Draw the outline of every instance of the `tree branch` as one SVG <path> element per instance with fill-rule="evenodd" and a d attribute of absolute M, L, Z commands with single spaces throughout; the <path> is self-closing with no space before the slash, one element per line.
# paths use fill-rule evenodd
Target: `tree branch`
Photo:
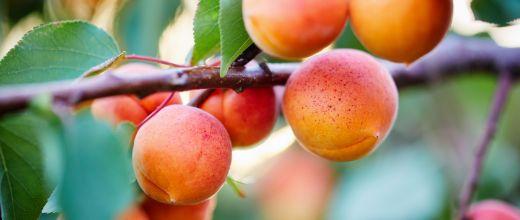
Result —
<path fill-rule="evenodd" d="M 0 87 L 0 114 L 24 109 L 33 97 L 43 94 L 51 94 L 54 99 L 70 104 L 75 104 L 85 100 L 121 94 L 136 94 L 145 95 L 160 91 L 183 91 L 197 89 L 224 88 L 241 89 L 251 87 L 261 87 L 285 84 L 291 73 L 299 67 L 299 63 L 287 63 L 285 64 L 270 64 L 271 75 L 267 74 L 258 66 L 246 68 L 240 67 L 231 68 L 226 76 L 220 79 L 218 67 L 199 67 L 161 70 L 139 74 L 117 74 L 110 71 L 100 76 L 90 78 L 74 83 L 68 81 L 4 87 Z M 487 40 L 453 37 L 449 37 L 431 53 L 409 67 L 403 65 L 382 61 L 392 75 L 397 85 L 400 89 L 411 86 L 421 85 L 429 82 L 433 78 L 441 78 L 467 74 L 471 71 L 487 71 L 492 74 L 496 74 L 500 69 L 508 70 L 515 76 L 520 75 L 520 49 L 511 49 L 499 47 L 491 41 Z"/>
<path fill-rule="evenodd" d="M 459 203 L 459 219 L 462 220 L 466 219 L 465 214 L 478 185 L 481 174 L 486 154 L 487 153 L 493 138 L 496 132 L 501 113 L 502 113 L 506 104 L 512 85 L 512 79 L 509 71 L 506 70 L 501 72 L 498 86 L 495 93 L 492 105 L 483 135 L 482 135 L 476 150 L 476 154 L 470 173 L 462 190 Z"/>

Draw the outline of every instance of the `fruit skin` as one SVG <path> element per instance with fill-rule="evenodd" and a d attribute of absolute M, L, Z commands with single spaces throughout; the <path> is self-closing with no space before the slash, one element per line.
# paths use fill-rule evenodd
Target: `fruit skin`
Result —
<path fill-rule="evenodd" d="M 233 90 L 217 90 L 201 105 L 201 109 L 205 110 L 217 118 L 223 123 L 231 138 L 233 146 L 238 147 L 250 146 L 260 141 L 269 135 L 275 124 L 278 114 L 276 106 L 276 99 L 274 91 L 272 87 L 254 88 L 246 89 L 242 92 L 238 93 Z"/>
<path fill-rule="evenodd" d="M 146 110 L 148 114 L 152 113 L 155 109 L 161 105 L 164 100 L 168 98 L 171 93 L 172 92 L 158 92 L 145 97 L 140 101 L 141 106 Z M 178 104 L 182 104 L 182 102 L 179 94 L 176 92 L 172 98 L 167 104 L 168 105 Z"/>
<path fill-rule="evenodd" d="M 374 54 L 388 60 L 398 62 L 411 63 L 418 59 L 433 49 L 443 38 L 447 32 L 451 23 L 453 7 L 452 0 L 350 0 L 350 11 L 352 28 L 358 38 L 367 49 Z"/>
<path fill-rule="evenodd" d="M 343 29 L 348 18 L 348 0 L 327 0 L 325 5 L 322 0 L 244 0 L 242 4 L 244 24 L 249 35 L 257 46 L 265 52 L 274 57 L 289 59 L 297 59 L 309 56 L 321 50 L 330 44 L 339 36 Z"/>
<path fill-rule="evenodd" d="M 133 166 L 137 181 L 146 195 L 162 203 L 186 205 L 199 203 L 213 196 L 223 184 L 229 171 L 231 160 L 231 141 L 223 125 L 215 118 L 209 114 L 199 109 L 181 105 L 174 105 L 165 107 L 139 129 L 135 138 L 133 152 Z"/>
<path fill-rule="evenodd" d="M 303 151 L 299 148 L 292 148 L 278 157 L 262 178 L 258 182 L 259 205 L 261 207 L 264 219 L 275 220 L 297 219 L 300 220 L 315 220 L 324 218 L 334 186 L 334 171 L 326 160 L 320 158 Z M 305 171 L 303 172 L 294 172 L 296 171 Z"/>
<path fill-rule="evenodd" d="M 300 143 L 311 152 L 328 159 L 338 161 L 349 161 L 358 159 L 372 152 L 384 140 L 393 124 L 396 116 L 398 101 L 398 93 L 394 82 L 389 73 L 373 58 L 364 52 L 353 50 L 335 50 L 312 58 L 303 63 L 290 77 L 287 83 L 282 105 L 285 116 Z"/>
<path fill-rule="evenodd" d="M 196 205 L 171 205 L 160 203 L 152 199 L 148 199 L 142 204 L 143 208 L 151 219 L 152 220 L 212 220 L 213 212 L 216 206 L 217 201 L 216 197 L 214 197 L 201 203 Z"/>
<path fill-rule="evenodd" d="M 466 214 L 466 218 L 474 220 L 520 220 L 520 210 L 510 205 L 500 201 L 494 200 L 488 200 L 475 204 L 471 206 L 469 211 Z"/>
<path fill-rule="evenodd" d="M 94 116 L 99 119 L 105 120 L 114 125 L 126 121 L 133 123 L 134 125 L 138 125 L 143 120 L 147 117 L 147 113 L 141 106 L 138 99 L 134 96 L 126 95 L 120 95 L 118 96 L 114 96 L 96 99 L 92 102 L 91 107 L 91 111 Z"/>
<path fill-rule="evenodd" d="M 121 122 L 126 121 L 132 122 L 133 124 L 137 125 L 147 117 L 148 112 L 141 105 L 141 101 L 136 97 L 132 95 L 118 95 L 94 100 L 91 105 L 91 110 L 94 116 L 97 118 L 109 121 L 111 124 L 115 125 Z M 159 69 L 154 66 L 141 63 L 130 63 L 121 66 L 114 70 L 115 73 L 120 74 L 145 74 L 146 71 L 153 71 Z"/>
<path fill-rule="evenodd" d="M 149 220 L 149 218 L 145 212 L 141 207 L 137 205 L 133 205 L 125 211 L 119 215 L 117 219 L 120 220 Z"/>

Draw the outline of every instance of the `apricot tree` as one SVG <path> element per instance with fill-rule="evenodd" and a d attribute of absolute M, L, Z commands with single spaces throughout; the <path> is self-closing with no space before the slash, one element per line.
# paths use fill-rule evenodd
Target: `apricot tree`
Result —
<path fill-rule="evenodd" d="M 177 64 L 151 56 L 127 54 L 107 32 L 86 21 L 58 21 L 41 25 L 28 32 L 0 61 L 0 150 L 1 166 L 0 191 L 2 219 L 38 219 L 41 213 L 59 213 L 66 219 L 210 219 L 217 203 L 215 196 L 225 182 L 236 185 L 229 175 L 233 147 L 251 147 L 265 139 L 272 131 L 281 110 L 300 145 L 311 153 L 328 160 L 344 162 L 362 159 L 377 149 L 389 134 L 396 119 L 399 103 L 398 92 L 412 86 L 422 86 L 435 79 L 444 79 L 476 71 L 484 71 L 499 78 L 496 92 L 487 123 L 459 201 L 459 219 L 493 216 L 507 216 L 518 219 L 520 214 L 513 208 L 498 202 L 478 204 L 469 208 L 479 181 L 484 160 L 509 94 L 520 73 L 520 49 L 500 47 L 490 40 L 446 35 L 452 18 L 453 4 L 451 0 L 330 0 L 200 0 L 194 21 L 194 46 L 187 64 Z M 356 49 L 331 49 L 334 42 L 345 29 L 348 22 L 367 52 Z M 520 17 L 517 12 L 499 19 L 483 17 L 483 20 L 503 24 Z M 280 108 L 273 86 L 286 86 Z M 191 90 L 191 99 L 184 105 L 178 93 Z M 292 62 L 268 63 L 264 58 L 272 59 L 288 59 Z M 162 69 L 142 62 L 161 64 L 170 68 Z"/>

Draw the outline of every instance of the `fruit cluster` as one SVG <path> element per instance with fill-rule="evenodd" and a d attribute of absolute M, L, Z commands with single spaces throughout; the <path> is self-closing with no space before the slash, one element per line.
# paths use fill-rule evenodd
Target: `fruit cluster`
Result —
<path fill-rule="evenodd" d="M 248 88 L 239 93 L 228 89 L 218 89 L 198 108 L 182 105 L 179 97 L 175 96 L 170 103 L 139 127 L 134 140 L 132 159 L 137 181 L 147 198 L 142 206 L 149 215 L 156 219 L 188 219 L 186 212 L 200 213 L 195 219 L 207 219 L 214 206 L 214 196 L 223 184 L 230 168 L 232 148 L 254 145 L 266 137 L 272 130 L 278 115 L 277 101 L 273 88 Z M 269 55 L 287 59 L 300 59 L 314 54 L 331 44 L 341 33 L 349 17 L 356 34 L 369 51 L 388 60 L 411 63 L 433 49 L 445 35 L 451 19 L 452 4 L 450 0 L 333 0 L 325 2 L 316 0 L 243 0 L 243 10 L 245 27 L 256 45 Z M 281 105 L 283 112 L 296 137 L 303 147 L 317 155 L 334 161 L 349 161 L 361 158 L 375 150 L 388 134 L 396 118 L 398 103 L 398 94 L 396 86 L 390 74 L 376 59 L 364 52 L 346 49 L 329 51 L 308 59 L 289 77 Z M 157 93 L 142 99 L 128 95 L 104 98 L 93 101 L 91 108 L 94 115 L 115 124 L 126 120 L 138 125 L 168 97 L 170 93 Z M 141 64 L 130 64 L 117 69 L 122 73 L 149 71 L 155 68 Z"/>

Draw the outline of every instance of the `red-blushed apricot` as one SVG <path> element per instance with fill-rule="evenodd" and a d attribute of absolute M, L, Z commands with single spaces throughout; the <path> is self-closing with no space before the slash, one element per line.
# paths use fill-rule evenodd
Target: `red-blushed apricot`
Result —
<path fill-rule="evenodd" d="M 467 218 L 473 220 L 520 220 L 520 210 L 510 205 L 500 201 L 492 200 L 488 200 L 472 205 L 466 215 Z"/>
<path fill-rule="evenodd" d="M 136 178 L 141 188 L 146 195 L 160 202 L 164 203 L 181 205 L 196 204 L 208 199 L 216 193 L 224 183 L 230 167 L 232 150 L 230 138 L 223 125 L 214 117 L 200 109 L 181 105 L 172 105 L 164 108 L 142 126 L 137 132 L 134 143 L 133 154 L 133 166 Z"/>
<path fill-rule="evenodd" d="M 285 116 L 300 143 L 308 150 L 325 158 L 338 161 L 349 161 L 358 159 L 372 152 L 384 140 L 393 124 L 396 116 L 398 101 L 397 89 L 393 80 L 388 72 L 373 58 L 364 52 L 344 49 L 346 50 L 335 50 L 312 58 L 303 63 L 290 77 L 287 83 L 282 105 Z"/>
<path fill-rule="evenodd" d="M 132 122 L 133 124 L 138 125 L 143 120 L 147 117 L 147 113 L 141 106 L 138 99 L 136 97 L 128 95 L 120 95 L 118 96 L 114 96 L 103 98 L 96 99 L 92 102 L 91 107 L 92 114 L 97 118 L 107 121 L 114 125 L 124 121 Z"/>
<path fill-rule="evenodd" d="M 275 57 L 289 59 L 297 59 L 309 56 L 323 49 L 334 41 L 342 31 L 348 18 L 348 0 L 328 0 L 325 2 L 321 0 L 244 0 L 242 5 L 243 13 L 243 18 L 246 29 L 254 43 L 261 49 L 268 54 Z"/>
<path fill-rule="evenodd" d="M 141 207 L 137 205 L 133 205 L 118 216 L 117 220 L 149 220 L 149 218 L 145 212 Z"/>
<path fill-rule="evenodd" d="M 141 106 L 149 113 L 151 113 L 158 107 L 162 104 L 162 102 L 170 96 L 171 92 L 158 92 L 145 97 L 140 101 Z M 176 92 L 173 97 L 167 104 L 168 105 L 178 104 L 182 104 L 182 102 L 179 94 Z"/>
<path fill-rule="evenodd" d="M 327 208 L 334 185 L 334 171 L 329 165 L 327 161 L 303 151 L 297 148 L 293 148 L 279 156 L 265 174 L 258 182 L 259 205 L 260 205 L 264 219 L 275 220 L 297 219 L 300 220 L 311 220 L 324 219 L 324 215 Z"/>
<path fill-rule="evenodd" d="M 216 196 L 199 204 L 193 205 L 172 205 L 160 203 L 152 199 L 148 199 L 142 204 L 143 208 L 150 218 L 150 220 L 212 220 L 213 212 L 216 206 L 217 201 Z"/>
<path fill-rule="evenodd" d="M 238 93 L 233 90 L 217 90 L 201 105 L 201 109 L 205 110 L 217 118 L 223 123 L 231 138 L 233 146 L 240 147 L 253 145 L 268 136 L 275 124 L 277 116 L 276 99 L 274 91 L 272 87 L 264 88 L 252 88 L 246 89 L 242 92 Z"/>
<path fill-rule="evenodd" d="M 433 49 L 443 38 L 447 32 L 451 22 L 453 6 L 452 0 L 349 0 L 352 28 L 356 35 L 365 47 L 372 53 L 385 59 L 397 62 L 411 63 L 423 56 Z"/>

